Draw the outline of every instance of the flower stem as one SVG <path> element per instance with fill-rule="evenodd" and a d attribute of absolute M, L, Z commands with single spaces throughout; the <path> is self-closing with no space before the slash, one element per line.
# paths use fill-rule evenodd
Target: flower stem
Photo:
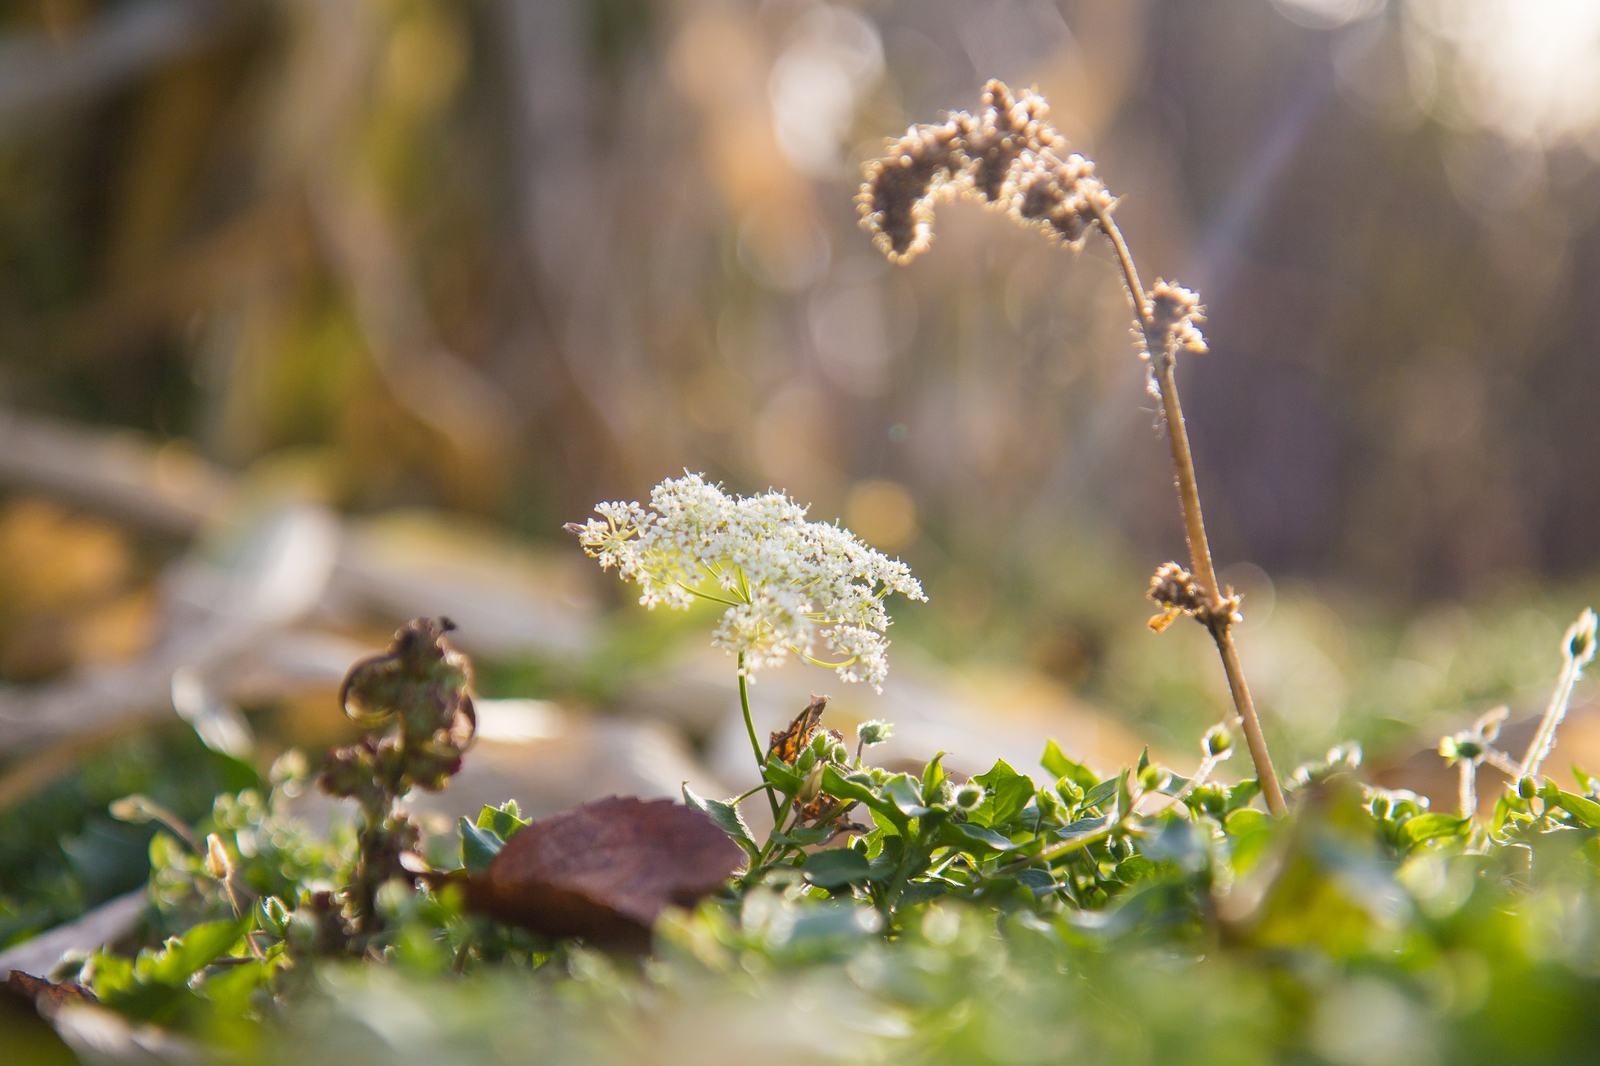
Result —
<path fill-rule="evenodd" d="M 1583 662 L 1569 654 L 1566 659 L 1558 683 L 1535 736 L 1531 742 L 1520 765 L 1518 777 L 1537 776 L 1543 761 L 1554 744 L 1554 736 L 1557 728 L 1565 716 L 1574 686 L 1582 672 Z"/>
<path fill-rule="evenodd" d="M 1108 211 L 1096 202 L 1093 209 L 1101 228 L 1113 246 L 1152 361 L 1152 373 L 1162 400 L 1194 573 L 1212 603 L 1220 608 L 1222 601 L 1205 530 L 1195 470 L 1175 378 L 1175 360 L 1164 338 L 1156 335 L 1152 314 L 1127 244 Z M 1219 609 L 1212 612 L 1207 626 L 1216 644 L 1269 810 L 1277 816 L 1288 812 L 1231 633 L 1231 612 Z"/>
<path fill-rule="evenodd" d="M 748 681 L 745 666 L 745 652 L 739 652 L 737 659 L 739 696 L 745 725 L 755 758 L 758 772 L 764 777 L 764 755 L 753 722 L 748 695 Z M 767 793 L 773 817 L 775 831 L 777 831 L 780 815 L 775 792 L 770 784 L 766 784 L 765 789 Z"/>

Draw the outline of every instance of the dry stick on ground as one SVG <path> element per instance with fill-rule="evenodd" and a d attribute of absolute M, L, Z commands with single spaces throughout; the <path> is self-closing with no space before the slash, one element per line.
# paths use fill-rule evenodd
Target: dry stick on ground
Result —
<path fill-rule="evenodd" d="M 916 125 L 890 144 L 889 154 L 867 165 L 859 205 L 864 223 L 891 262 L 906 263 L 931 242 L 933 205 L 944 196 L 966 196 L 1006 210 L 1013 219 L 1077 249 L 1096 226 L 1111 241 L 1135 309 L 1155 389 L 1159 393 L 1168 427 L 1194 572 L 1193 576 L 1173 563 L 1162 566 L 1152 584 L 1152 597 L 1169 610 L 1151 624 L 1157 629 L 1179 614 L 1189 614 L 1208 628 L 1217 646 L 1269 810 L 1281 816 L 1286 807 L 1232 637 L 1231 625 L 1237 618 L 1237 597 L 1219 588 L 1206 537 L 1194 467 L 1174 376 L 1176 351 L 1203 352 L 1206 346 L 1196 326 L 1203 316 L 1195 293 L 1160 281 L 1147 293 L 1141 284 L 1131 254 L 1111 216 L 1112 197 L 1094 175 L 1094 163 L 1070 151 L 1064 139 L 1046 123 L 1047 105 L 1035 92 L 1014 93 L 1000 81 L 990 81 L 984 91 L 984 109 L 977 113 L 952 112 L 943 123 Z"/>
<path fill-rule="evenodd" d="M 1160 393 L 1176 473 L 1193 569 L 1212 608 L 1203 620 L 1216 643 L 1269 809 L 1278 816 L 1288 810 L 1272 762 L 1231 632 L 1234 612 L 1226 606 L 1220 591 L 1206 535 L 1196 475 L 1176 383 L 1172 340 L 1158 329 L 1127 244 L 1109 212 L 1096 199 L 1089 200 L 1098 224 L 1112 244 L 1150 354 L 1152 376 Z"/>

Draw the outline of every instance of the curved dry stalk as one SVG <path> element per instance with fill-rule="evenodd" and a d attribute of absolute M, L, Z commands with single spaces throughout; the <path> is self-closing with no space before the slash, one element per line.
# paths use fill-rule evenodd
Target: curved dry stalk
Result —
<path fill-rule="evenodd" d="M 1196 474 L 1175 378 L 1175 363 L 1169 341 L 1159 333 L 1128 246 L 1108 210 L 1091 200 L 1096 221 L 1112 245 L 1150 354 L 1152 375 L 1161 398 L 1174 463 L 1193 569 L 1212 607 L 1203 620 L 1215 641 L 1269 810 L 1277 816 L 1288 812 L 1231 632 L 1233 610 L 1225 608 L 1205 530 Z"/>
<path fill-rule="evenodd" d="M 1090 229 L 1099 228 L 1112 244 L 1132 302 L 1166 418 L 1195 578 L 1170 563 L 1157 573 L 1157 584 L 1181 582 L 1179 599 L 1156 597 L 1169 611 L 1151 624 L 1156 628 L 1184 612 L 1206 625 L 1217 646 L 1269 810 L 1280 816 L 1287 810 L 1231 633 L 1238 599 L 1219 588 L 1205 532 L 1196 476 L 1174 374 L 1175 352 L 1203 352 L 1206 346 L 1196 324 L 1203 318 L 1196 293 L 1161 281 L 1146 293 L 1126 242 L 1111 217 L 1112 197 L 1095 175 L 1093 162 L 1068 151 L 1067 141 L 1047 123 L 1048 104 L 1031 89 L 1017 94 L 998 80 L 987 83 L 979 113 L 952 112 L 943 123 L 912 126 L 903 137 L 890 142 L 886 156 L 867 164 L 858 207 L 876 245 L 895 263 L 905 263 L 927 248 L 932 238 L 932 207 L 944 195 L 971 197 L 1005 210 L 1011 219 L 1069 247 L 1080 248 Z"/>

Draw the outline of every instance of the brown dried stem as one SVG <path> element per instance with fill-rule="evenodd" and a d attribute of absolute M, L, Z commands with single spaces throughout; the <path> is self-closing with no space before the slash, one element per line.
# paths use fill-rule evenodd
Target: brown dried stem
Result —
<path fill-rule="evenodd" d="M 1150 354 L 1152 375 L 1159 392 L 1167 425 L 1194 573 L 1214 608 L 1203 619 L 1217 646 L 1268 807 L 1277 816 L 1288 810 L 1272 762 L 1231 632 L 1233 613 L 1224 607 L 1205 530 L 1196 474 L 1175 378 L 1175 363 L 1169 339 L 1158 330 L 1128 246 L 1109 211 L 1094 200 L 1089 205 L 1115 252 Z"/>

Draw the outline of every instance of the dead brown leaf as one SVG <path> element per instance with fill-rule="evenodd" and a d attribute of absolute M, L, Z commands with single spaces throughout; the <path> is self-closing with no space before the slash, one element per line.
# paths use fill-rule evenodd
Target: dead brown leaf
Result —
<path fill-rule="evenodd" d="M 543 935 L 581 938 L 607 946 L 648 950 L 651 927 L 666 906 L 688 907 L 720 888 L 745 859 L 740 849 L 702 813 L 667 800 L 609 797 L 529 825 L 513 835 L 485 872 L 465 879 L 468 907 Z"/>

